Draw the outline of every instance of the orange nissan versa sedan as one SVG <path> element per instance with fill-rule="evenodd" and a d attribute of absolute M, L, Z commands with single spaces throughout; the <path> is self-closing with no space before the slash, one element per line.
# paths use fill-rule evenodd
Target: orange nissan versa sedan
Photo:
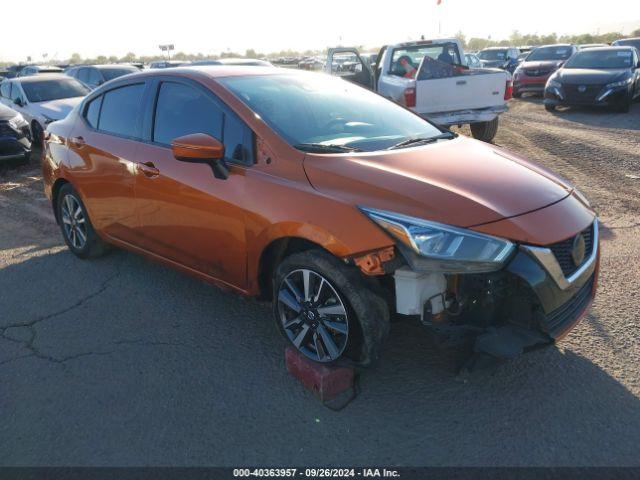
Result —
<path fill-rule="evenodd" d="M 276 325 L 295 348 L 315 362 L 333 362 L 341 358 L 365 366 L 378 358 L 395 314 L 419 316 L 437 341 L 472 344 L 475 352 L 468 361 L 509 358 L 562 338 L 588 310 L 596 289 L 599 253 L 597 218 L 586 199 L 568 182 L 511 152 L 442 130 L 402 107 L 356 85 L 326 75 L 264 67 L 213 67 L 180 68 L 134 74 L 108 82 L 87 96 L 65 119 L 49 125 L 43 155 L 45 187 L 68 248 L 80 258 L 93 258 L 106 252 L 108 244 L 134 251 L 212 283 L 248 295 L 271 297 Z"/>

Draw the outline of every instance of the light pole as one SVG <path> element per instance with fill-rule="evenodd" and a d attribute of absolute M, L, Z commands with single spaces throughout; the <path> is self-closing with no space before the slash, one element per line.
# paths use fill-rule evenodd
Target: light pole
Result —
<path fill-rule="evenodd" d="M 160 50 L 163 52 L 167 52 L 168 58 L 168 60 L 171 60 L 170 54 L 171 56 L 171 51 L 174 50 L 174 44 L 165 44 L 163 45 L 159 45 Z"/>

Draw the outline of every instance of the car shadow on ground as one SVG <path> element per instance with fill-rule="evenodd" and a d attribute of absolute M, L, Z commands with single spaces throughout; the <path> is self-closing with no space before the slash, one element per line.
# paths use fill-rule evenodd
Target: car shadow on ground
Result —
<path fill-rule="evenodd" d="M 275 329 L 268 304 L 232 295 L 126 252 L 118 251 L 92 263 L 74 258 L 67 250 L 9 265 L 0 271 L 0 287 L 4 295 L 1 345 L 13 344 L 15 359 L 0 358 L 0 409 L 8 413 L 0 437 L 4 461 L 13 464 L 135 465 L 148 464 L 198 465 L 271 464 L 295 464 L 495 465 L 638 465 L 640 457 L 640 400 L 599 365 L 568 349 L 547 348 L 523 356 L 495 370 L 480 372 L 465 379 L 456 376 L 449 358 L 433 348 L 422 325 L 411 321 L 395 322 L 381 362 L 360 376 L 360 395 L 340 413 L 326 409 L 284 369 L 284 342 Z M 11 324 L 31 324 L 32 332 L 2 329 Z"/>

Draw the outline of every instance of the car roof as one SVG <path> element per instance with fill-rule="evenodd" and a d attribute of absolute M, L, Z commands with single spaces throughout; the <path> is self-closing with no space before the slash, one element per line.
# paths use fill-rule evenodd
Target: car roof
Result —
<path fill-rule="evenodd" d="M 62 73 L 46 73 L 44 74 L 21 77 L 17 77 L 9 80 L 12 81 L 18 81 L 22 83 L 27 83 L 40 81 L 45 80 L 72 80 L 74 79 Z"/>
<path fill-rule="evenodd" d="M 620 46 L 609 46 L 597 47 L 589 48 L 581 51 L 631 51 L 636 50 L 636 48 L 632 46 L 628 45 L 622 45 Z"/>
<path fill-rule="evenodd" d="M 574 45 L 575 44 L 565 43 L 558 43 L 556 44 L 548 44 L 542 45 L 535 47 L 536 49 L 540 48 L 551 47 L 551 48 L 556 47 L 573 47 Z"/>
<path fill-rule="evenodd" d="M 293 75 L 303 75 L 309 73 L 293 69 L 286 69 L 268 66 L 217 65 L 189 65 L 172 68 L 152 70 L 146 70 L 127 77 L 132 78 L 149 77 L 167 75 L 173 75 L 187 77 L 192 77 L 202 75 L 212 78 L 243 76 L 252 76 L 282 74 Z"/>

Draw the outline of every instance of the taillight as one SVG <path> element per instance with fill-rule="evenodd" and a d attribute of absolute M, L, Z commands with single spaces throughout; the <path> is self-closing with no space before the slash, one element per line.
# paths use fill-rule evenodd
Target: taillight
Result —
<path fill-rule="evenodd" d="M 410 107 L 415 107 L 416 105 L 416 89 L 412 87 L 410 88 L 406 88 L 404 91 L 404 96 L 405 106 Z"/>
<path fill-rule="evenodd" d="M 507 79 L 505 89 L 504 100 L 508 100 L 512 98 L 513 94 L 513 88 L 512 81 Z"/>

